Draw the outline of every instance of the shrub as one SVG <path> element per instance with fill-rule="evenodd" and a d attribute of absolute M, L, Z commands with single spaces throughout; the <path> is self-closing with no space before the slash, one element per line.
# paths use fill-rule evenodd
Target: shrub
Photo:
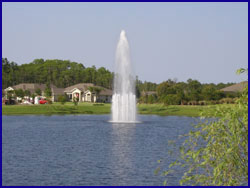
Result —
<path fill-rule="evenodd" d="M 97 103 L 93 104 L 93 106 L 104 106 L 104 104 L 102 103 Z"/>
<path fill-rule="evenodd" d="M 73 99 L 73 103 L 76 107 L 78 104 L 78 98 L 74 97 Z"/>
<path fill-rule="evenodd" d="M 234 104 L 234 101 L 237 99 L 229 98 L 224 98 L 220 100 L 221 103 L 232 104 Z"/>
<path fill-rule="evenodd" d="M 148 95 L 147 102 L 148 103 L 152 104 L 153 103 L 155 102 L 155 97 L 152 95 Z"/>
<path fill-rule="evenodd" d="M 58 102 L 60 102 L 63 106 L 67 100 L 66 96 L 62 95 L 61 94 L 58 98 Z"/>
<path fill-rule="evenodd" d="M 167 94 L 169 95 L 165 96 L 164 100 L 164 104 L 167 105 L 179 105 L 181 103 L 181 99 L 178 95 L 174 94 Z"/>
<path fill-rule="evenodd" d="M 197 105 L 199 103 L 196 101 L 191 101 L 187 104 L 192 105 Z"/>
<path fill-rule="evenodd" d="M 213 105 L 217 104 L 216 103 L 216 101 L 212 100 L 211 103 Z"/>
<path fill-rule="evenodd" d="M 48 103 L 48 104 L 52 104 L 52 100 L 51 99 L 47 99 Z"/>

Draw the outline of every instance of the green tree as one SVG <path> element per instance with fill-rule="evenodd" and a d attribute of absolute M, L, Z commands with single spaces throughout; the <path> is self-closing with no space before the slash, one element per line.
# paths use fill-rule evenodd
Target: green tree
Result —
<path fill-rule="evenodd" d="M 98 96 L 99 94 L 102 90 L 102 88 L 93 86 L 87 88 L 90 90 L 88 91 L 95 92 Z"/>
<path fill-rule="evenodd" d="M 175 94 L 175 90 L 174 92 L 173 89 L 170 87 L 172 87 L 172 83 L 170 83 L 166 81 L 167 82 L 162 82 L 162 83 L 158 85 L 156 89 L 157 95 L 159 98 L 160 102 L 162 102 L 166 104 L 166 96 L 169 94 Z"/>
<path fill-rule="evenodd" d="M 148 95 L 147 99 L 147 103 L 152 104 L 154 103 L 156 99 L 155 96 L 156 95 Z"/>
<path fill-rule="evenodd" d="M 7 94 L 8 104 L 14 104 L 13 99 L 14 91 L 8 91 Z"/>
<path fill-rule="evenodd" d="M 42 94 L 41 90 L 42 89 L 38 88 L 35 90 L 35 94 L 39 96 L 43 95 Z"/>
<path fill-rule="evenodd" d="M 22 89 L 18 89 L 14 91 L 15 95 L 18 97 L 22 98 L 23 99 L 25 94 L 23 90 Z"/>
<path fill-rule="evenodd" d="M 98 97 L 100 93 L 103 89 L 100 87 L 88 87 L 88 88 L 90 91 L 95 93 L 97 98 L 98 98 Z"/>
<path fill-rule="evenodd" d="M 32 100 L 34 104 L 34 101 L 36 96 L 33 92 L 33 94 L 31 94 Z"/>
<path fill-rule="evenodd" d="M 203 87 L 202 90 L 201 95 L 202 93 L 202 98 L 205 100 L 215 100 L 216 96 L 216 91 L 215 87 L 214 87 L 210 85 L 207 85 Z"/>
<path fill-rule="evenodd" d="M 139 102 L 142 103 L 147 103 L 148 99 L 147 101 L 148 97 L 148 95 L 141 95 L 140 99 L 139 97 Z"/>
<path fill-rule="evenodd" d="M 7 58 L 2 58 L 2 88 L 6 88 L 10 86 L 12 86 L 18 83 L 19 79 L 19 73 L 18 75 L 19 70 L 19 66 L 14 62 L 9 62 Z"/>
<path fill-rule="evenodd" d="M 199 101 L 201 97 L 200 95 L 202 87 L 201 83 L 197 80 L 188 79 L 187 82 L 187 98 L 192 101 Z"/>
<path fill-rule="evenodd" d="M 52 96 L 52 92 L 50 86 L 50 84 L 47 84 L 44 92 L 45 92 L 45 96 L 48 98 Z"/>
<path fill-rule="evenodd" d="M 30 97 L 31 96 L 31 92 L 29 90 L 25 90 L 24 93 L 24 95 Z"/>
<path fill-rule="evenodd" d="M 140 86 L 142 83 L 138 78 L 138 76 L 136 76 L 136 82 L 135 91 L 137 99 L 139 99 L 141 96 L 141 91 L 142 91 L 140 87 Z"/>
<path fill-rule="evenodd" d="M 176 94 L 169 94 L 165 96 L 164 103 L 166 105 L 179 105 L 181 102 L 181 98 Z"/>
<path fill-rule="evenodd" d="M 216 110 L 210 114 L 216 117 L 220 117 L 219 119 L 211 121 L 203 122 L 195 126 L 195 130 L 190 132 L 187 139 L 184 144 L 180 149 L 181 157 L 169 166 L 168 170 L 163 173 L 168 177 L 171 173 L 171 171 L 175 165 L 175 167 L 183 168 L 184 174 L 180 182 L 180 185 L 184 185 L 229 186 L 237 186 L 245 184 L 248 184 L 248 87 L 246 87 L 243 93 L 234 106 L 223 105 L 217 106 Z"/>
<path fill-rule="evenodd" d="M 141 97 L 141 93 L 139 88 L 136 84 L 136 86 L 135 90 L 136 96 L 137 99 Z"/>

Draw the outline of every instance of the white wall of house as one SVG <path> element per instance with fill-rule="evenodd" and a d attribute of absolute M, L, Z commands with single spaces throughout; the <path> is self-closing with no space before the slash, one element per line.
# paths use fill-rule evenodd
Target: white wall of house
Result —
<path fill-rule="evenodd" d="M 96 102 L 96 98 L 97 100 L 96 95 L 96 94 L 91 92 L 91 91 L 88 90 L 84 92 L 84 101 L 87 102 Z"/>
<path fill-rule="evenodd" d="M 73 102 L 73 98 L 78 96 L 79 100 L 80 103 L 82 100 L 82 91 L 76 88 L 72 90 L 72 100 Z"/>
<path fill-rule="evenodd" d="M 79 102 L 105 102 L 110 103 L 112 100 L 112 96 L 108 95 L 98 95 L 97 97 L 96 93 L 92 92 L 88 90 L 84 92 L 83 92 L 80 90 L 76 88 L 74 89 L 70 91 L 72 92 L 68 92 L 66 93 L 71 101 L 73 101 L 73 98 L 76 97 L 77 93 L 79 96 Z M 72 96 L 71 98 L 69 97 Z"/>

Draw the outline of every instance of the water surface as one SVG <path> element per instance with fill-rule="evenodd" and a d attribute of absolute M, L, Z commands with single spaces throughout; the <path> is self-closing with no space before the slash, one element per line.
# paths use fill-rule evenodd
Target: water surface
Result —
<path fill-rule="evenodd" d="M 49 116 L 36 116 L 29 115 L 25 116 L 2 116 L 2 184 L 5 185 L 73 185 L 77 186 L 92 185 L 143 185 L 147 186 L 154 185 L 163 185 L 164 177 L 153 174 L 158 165 L 157 160 L 165 158 L 166 166 L 173 162 L 176 156 L 172 156 L 168 154 L 169 150 L 177 149 L 182 142 L 182 140 L 177 139 L 179 135 L 189 132 L 191 128 L 191 124 L 197 122 L 197 118 L 186 117 L 168 116 L 140 115 L 139 119 L 143 123 L 135 124 L 116 124 L 108 122 L 110 119 L 110 115 L 69 115 L 61 116 L 57 115 Z M 182 173 L 177 173 L 168 181 L 169 185 L 178 185 L 178 181 Z M 177 146 L 168 146 L 168 140 L 177 140 Z"/>

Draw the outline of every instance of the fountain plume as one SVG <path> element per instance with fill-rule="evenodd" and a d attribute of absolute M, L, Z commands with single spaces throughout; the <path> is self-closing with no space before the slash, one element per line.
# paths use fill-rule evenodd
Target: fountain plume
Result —
<path fill-rule="evenodd" d="M 116 52 L 115 71 L 114 80 L 114 84 L 112 100 L 112 122 L 136 122 L 136 117 L 137 113 L 136 106 L 135 83 L 135 77 L 132 70 L 130 58 L 130 52 L 128 40 L 127 40 L 125 31 L 123 29 L 120 34 L 120 38 L 117 47 Z"/>

